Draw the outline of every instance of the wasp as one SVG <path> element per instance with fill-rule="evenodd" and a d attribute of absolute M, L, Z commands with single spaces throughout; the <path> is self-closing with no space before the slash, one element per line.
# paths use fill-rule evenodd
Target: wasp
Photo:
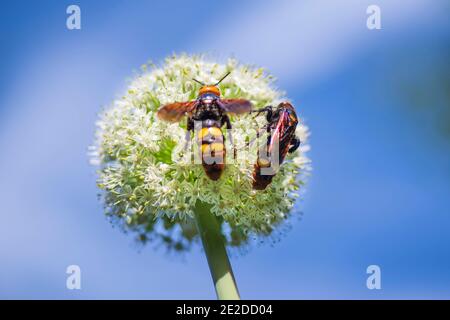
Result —
<path fill-rule="evenodd" d="M 197 131 L 197 143 L 201 146 L 201 152 L 202 164 L 205 172 L 208 177 L 213 180 L 218 180 L 223 172 L 225 166 L 224 161 L 226 152 L 224 143 L 225 139 L 221 128 L 225 125 L 228 133 L 231 145 L 233 144 L 231 132 L 232 126 L 228 114 L 233 114 L 238 115 L 252 111 L 252 105 L 249 100 L 241 99 L 225 99 L 221 98 L 221 93 L 218 85 L 231 73 L 229 72 L 216 83 L 212 85 L 207 85 L 195 79 L 192 79 L 201 85 L 197 99 L 192 101 L 184 102 L 176 102 L 164 105 L 158 110 L 157 115 L 160 119 L 171 122 L 179 122 L 185 115 L 187 118 L 186 147 L 191 139 L 191 132 Z M 197 125 L 201 123 L 201 127 L 197 130 Z"/>
<path fill-rule="evenodd" d="M 253 188 L 256 190 L 264 190 L 271 182 L 276 173 L 273 167 L 275 167 L 283 162 L 288 152 L 293 153 L 300 145 L 300 139 L 294 134 L 298 123 L 298 118 L 294 108 L 289 102 L 282 102 L 275 108 L 268 106 L 258 110 L 254 110 L 258 115 L 266 111 L 266 117 L 267 123 L 262 129 L 267 131 L 267 142 L 259 151 L 257 161 L 254 166 L 253 177 Z"/>

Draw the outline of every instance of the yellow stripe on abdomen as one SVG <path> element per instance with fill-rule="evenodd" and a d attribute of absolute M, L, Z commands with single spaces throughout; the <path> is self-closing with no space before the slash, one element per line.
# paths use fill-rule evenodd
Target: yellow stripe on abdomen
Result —
<path fill-rule="evenodd" d="M 212 140 L 207 138 L 216 138 L 214 139 L 223 141 L 223 134 L 220 128 L 216 127 L 205 127 L 200 130 L 198 134 L 198 139 L 202 141 L 202 142 L 206 140 Z"/>
<path fill-rule="evenodd" d="M 223 134 L 220 128 L 216 127 L 207 127 L 201 129 L 198 134 L 197 138 L 201 145 L 201 151 L 203 156 L 207 156 L 220 157 L 225 151 Z"/>

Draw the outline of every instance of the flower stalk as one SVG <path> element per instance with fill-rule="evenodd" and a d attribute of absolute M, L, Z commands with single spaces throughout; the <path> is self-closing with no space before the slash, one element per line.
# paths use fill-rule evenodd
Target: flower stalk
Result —
<path fill-rule="evenodd" d="M 224 243 L 224 241 L 220 226 L 215 215 L 210 210 L 210 206 L 198 200 L 195 206 L 195 215 L 198 231 L 201 238 L 213 281 L 215 286 L 216 293 L 219 300 L 239 300 L 240 298 L 231 266 Z"/>

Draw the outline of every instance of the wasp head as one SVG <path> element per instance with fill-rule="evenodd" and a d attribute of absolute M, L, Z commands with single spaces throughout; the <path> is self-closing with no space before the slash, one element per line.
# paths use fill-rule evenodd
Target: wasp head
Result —
<path fill-rule="evenodd" d="M 204 86 L 200 88 L 198 96 L 200 97 L 204 95 L 209 94 L 216 95 L 214 96 L 220 97 L 220 90 L 218 87 L 214 86 Z"/>
<path fill-rule="evenodd" d="M 220 97 L 221 93 L 219 87 L 218 89 L 218 85 L 231 73 L 229 72 L 223 76 L 218 82 L 212 85 L 207 85 L 202 82 L 195 79 L 192 79 L 196 82 L 202 85 L 202 86 L 199 91 L 198 97 L 200 97 L 204 95 L 209 94 L 216 95 L 214 96 Z"/>

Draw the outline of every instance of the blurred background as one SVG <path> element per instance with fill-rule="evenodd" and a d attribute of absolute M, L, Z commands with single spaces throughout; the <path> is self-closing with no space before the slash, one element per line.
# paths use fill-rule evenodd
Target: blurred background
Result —
<path fill-rule="evenodd" d="M 0 16 L 0 234 L 0 298 L 115 299 L 215 299 L 215 294 L 205 258 L 199 247 L 182 256 L 135 245 L 132 236 L 113 228 L 104 216 L 97 194 L 95 169 L 88 164 L 87 148 L 93 141 L 97 112 L 125 90 L 127 81 L 142 64 L 150 60 L 156 62 L 173 53 L 207 53 L 220 60 L 232 55 L 243 62 L 265 67 L 278 78 L 277 84 L 293 100 L 302 119 L 311 129 L 313 172 L 299 207 L 304 212 L 302 220 L 292 219 L 292 228 L 273 246 L 269 243 L 254 247 L 245 254 L 234 254 L 232 261 L 242 299 L 337 299 L 450 298 L 450 5 L 448 1 L 403 0 L 277 1 L 55 1 L 16 1 L 2 1 Z M 71 3 L 81 7 L 81 30 L 68 30 L 66 9 Z M 66 269 L 71 263 L 81 267 L 81 290 L 68 290 Z M 371 263 L 381 267 L 381 290 L 368 290 L 366 269 Z M 366 8 L 373 3 L 381 8 L 381 30 L 368 30 Z"/>

